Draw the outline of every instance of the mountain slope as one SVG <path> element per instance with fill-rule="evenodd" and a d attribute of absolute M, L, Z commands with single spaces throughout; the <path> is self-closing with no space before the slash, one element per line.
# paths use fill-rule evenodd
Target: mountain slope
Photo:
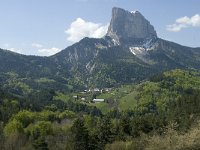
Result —
<path fill-rule="evenodd" d="M 111 22 L 105 37 L 101 39 L 85 38 L 72 46 L 53 56 L 54 59 L 61 60 L 62 65 L 69 65 L 72 75 L 82 82 L 87 85 L 106 86 L 112 86 L 118 83 L 126 83 L 143 80 L 153 74 L 167 70 L 178 68 L 194 68 L 199 69 L 200 59 L 200 49 L 187 47 L 158 38 L 153 26 L 138 11 L 134 12 L 129 12 L 119 8 L 113 8 Z"/>
<path fill-rule="evenodd" d="M 107 33 L 104 37 L 99 39 L 89 38 L 85 38 L 71 46 L 52 56 L 48 57 L 26 56 L 3 50 L 0 50 L 0 61 L 1 65 L 0 70 L 0 83 L 7 88 L 11 88 L 20 89 L 18 82 L 26 84 L 23 86 L 33 89 L 41 89 L 41 88 L 67 91 L 74 90 L 83 89 L 91 87 L 108 87 L 120 84 L 140 81 L 160 72 L 177 68 L 189 68 L 200 69 L 200 48 L 193 48 L 182 46 L 178 44 L 161 39 L 158 37 L 154 28 L 146 18 L 139 12 L 129 12 L 120 8 L 113 8 L 111 22 Z M 16 82 L 12 80 L 14 75 Z"/>
<path fill-rule="evenodd" d="M 130 46 L 129 44 L 125 45 L 113 45 L 111 37 L 106 37 L 103 39 L 94 39 L 86 38 L 71 47 L 67 48 L 61 52 L 51 57 L 56 60 L 60 60 L 60 66 L 68 66 L 73 76 L 80 80 L 88 85 L 96 84 L 96 85 L 105 87 L 106 86 L 112 86 L 118 83 L 127 83 L 141 80 L 146 78 L 152 75 L 160 72 L 177 68 L 191 68 L 200 69 L 200 48 L 193 48 L 182 46 L 181 45 L 158 38 L 154 39 L 154 40 L 149 50 L 145 50 L 145 48 L 141 46 Z M 141 52 L 137 52 L 133 53 L 130 49 L 134 47 L 136 49 L 142 49 Z"/>
<path fill-rule="evenodd" d="M 11 92 L 16 94 L 21 95 L 27 94 L 33 90 L 37 90 L 43 88 L 48 89 L 52 89 L 56 87 L 55 89 L 60 89 L 67 88 L 65 84 L 67 79 L 60 75 L 59 73 L 62 68 L 61 68 L 49 58 L 48 57 L 28 56 L 19 54 L 12 52 L 6 50 L 0 49 L 0 65 L 1 63 L 0 72 L 0 78 L 1 88 L 6 89 Z M 65 73 L 65 77 L 69 76 Z"/>

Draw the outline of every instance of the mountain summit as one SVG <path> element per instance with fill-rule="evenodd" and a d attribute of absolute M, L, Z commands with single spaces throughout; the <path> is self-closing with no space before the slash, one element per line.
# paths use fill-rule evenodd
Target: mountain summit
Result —
<path fill-rule="evenodd" d="M 110 37 L 116 41 L 119 42 L 122 40 L 126 40 L 131 38 L 138 39 L 145 39 L 157 37 L 156 31 L 155 31 L 153 26 L 152 26 L 148 20 L 146 20 L 144 16 L 138 11 L 136 11 L 130 12 L 123 9 L 114 7 L 112 10 L 112 17 L 108 31 L 106 35 Z"/>
<path fill-rule="evenodd" d="M 0 49 L 0 85 L 6 85 L 4 89 L 11 89 L 10 91 L 17 94 L 23 94 L 23 91 L 30 87 L 34 89 L 38 88 L 51 89 L 55 89 L 67 91 L 82 89 L 93 87 L 110 87 L 126 83 L 137 82 L 147 78 L 157 73 L 177 68 L 183 69 L 188 68 L 200 69 L 200 48 L 191 48 L 161 39 L 157 35 L 155 30 L 148 20 L 138 11 L 132 12 L 127 11 L 120 8 L 113 8 L 111 22 L 107 34 L 102 38 L 85 38 L 69 47 L 54 55 L 49 57 L 45 57 L 27 56 L 18 54 Z M 14 77 L 16 82 L 11 82 Z"/>

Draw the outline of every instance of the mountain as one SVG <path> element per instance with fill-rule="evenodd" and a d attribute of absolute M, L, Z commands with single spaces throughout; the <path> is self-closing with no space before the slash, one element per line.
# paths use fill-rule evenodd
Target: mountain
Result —
<path fill-rule="evenodd" d="M 69 66 L 70 70 L 77 80 L 84 81 L 87 85 L 91 85 L 95 84 L 99 86 L 107 86 L 119 83 L 128 83 L 144 79 L 156 73 L 176 68 L 194 68 L 199 69 L 200 59 L 200 49 L 187 47 L 158 38 L 155 29 L 145 17 L 138 11 L 133 12 L 129 12 L 120 8 L 113 8 L 112 13 L 112 18 L 106 35 L 102 39 L 85 38 L 79 42 L 51 57 L 58 61 L 59 59 L 62 66 Z"/>
<path fill-rule="evenodd" d="M 4 88 L 15 88 L 14 92 L 23 94 L 33 89 L 47 88 L 67 91 L 87 88 L 92 87 L 106 87 L 113 86 L 125 83 L 138 82 L 160 72 L 177 68 L 186 69 L 200 69 L 200 48 L 191 48 L 167 41 L 159 38 L 154 28 L 146 18 L 139 11 L 131 12 L 118 8 L 114 7 L 112 11 L 112 18 L 107 33 L 104 37 L 99 39 L 91 38 L 85 38 L 69 47 L 54 55 L 49 57 L 27 56 L 18 54 L 4 50 L 0 50 L 0 61 L 1 65 L 0 70 L 0 81 Z"/>
<path fill-rule="evenodd" d="M 155 37 L 156 39 L 157 35 L 157 34 L 153 26 L 149 23 L 151 22 L 147 21 L 141 13 L 137 11 L 131 12 L 131 13 L 122 9 L 118 8 L 113 8 L 112 13 L 112 17 L 108 31 L 106 35 L 107 36 L 111 37 L 112 39 L 118 43 L 132 39 L 151 39 Z"/>

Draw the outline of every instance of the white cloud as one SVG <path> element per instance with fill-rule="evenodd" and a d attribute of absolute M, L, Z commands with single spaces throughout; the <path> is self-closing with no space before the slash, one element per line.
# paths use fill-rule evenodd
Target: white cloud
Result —
<path fill-rule="evenodd" d="M 2 47 L 4 49 L 17 53 L 22 53 L 22 51 L 18 49 L 11 47 L 12 46 L 8 43 L 4 43 Z"/>
<path fill-rule="evenodd" d="M 43 45 L 36 43 L 32 43 L 31 46 L 35 48 L 42 48 L 43 46 Z"/>
<path fill-rule="evenodd" d="M 108 24 L 104 26 L 104 25 L 98 23 L 88 22 L 80 18 L 78 18 L 73 22 L 72 22 L 70 26 L 70 27 L 64 32 L 68 35 L 67 40 L 71 42 L 77 42 L 83 38 L 86 37 L 100 38 L 104 36 L 106 33 L 108 28 Z"/>
<path fill-rule="evenodd" d="M 10 51 L 18 53 L 21 53 L 21 51 L 14 48 L 9 48 Z"/>
<path fill-rule="evenodd" d="M 173 25 L 168 25 L 167 28 L 168 31 L 177 32 L 183 30 L 181 29 L 188 27 L 186 25 L 182 24 L 171 24 Z"/>
<path fill-rule="evenodd" d="M 190 18 L 186 16 L 176 19 L 175 23 L 171 25 L 167 25 L 167 30 L 169 31 L 176 32 L 180 31 L 185 28 L 194 27 L 200 27 L 200 15 L 198 14 L 195 15 Z"/>
<path fill-rule="evenodd" d="M 32 43 L 31 46 L 37 50 L 37 55 L 42 56 L 48 56 L 53 55 L 59 52 L 61 49 L 54 47 L 50 48 L 46 48 L 44 45 L 37 43 Z"/>
<path fill-rule="evenodd" d="M 48 56 L 53 55 L 59 52 L 61 49 L 53 47 L 54 48 L 49 48 L 39 49 L 38 52 L 41 56 Z"/>

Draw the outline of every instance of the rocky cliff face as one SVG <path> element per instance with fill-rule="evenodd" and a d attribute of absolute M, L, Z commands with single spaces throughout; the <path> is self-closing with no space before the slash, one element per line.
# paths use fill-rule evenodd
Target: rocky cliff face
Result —
<path fill-rule="evenodd" d="M 31 87 L 35 88 L 40 87 L 63 90 L 61 89 L 76 89 L 88 87 L 107 87 L 127 83 L 140 81 L 154 74 L 164 71 L 177 68 L 191 68 L 200 69 L 200 48 L 194 48 L 186 47 L 158 38 L 153 26 L 146 20 L 142 14 L 137 11 L 135 12 L 131 12 L 118 8 L 113 8 L 112 13 L 112 17 L 109 29 L 105 37 L 100 39 L 89 38 L 85 38 L 51 57 L 40 57 L 26 56 L 4 51 L 0 49 L 0 84 L 3 85 L 8 83 L 12 88 L 13 86 L 10 82 L 10 75 L 14 75 L 17 76 L 19 81 L 25 83 Z M 48 78 L 50 82 L 46 82 L 39 86 L 37 80 Z"/>
<path fill-rule="evenodd" d="M 152 74 L 176 68 L 199 68 L 200 61 L 200 52 L 191 48 L 178 45 L 158 38 L 155 29 L 145 17 L 138 11 L 132 12 L 127 11 L 120 8 L 113 8 L 111 21 L 107 33 L 104 38 L 99 39 L 85 38 L 72 46 L 67 48 L 51 58 L 57 59 L 60 66 L 68 66 L 71 74 L 78 81 L 88 85 L 97 85 L 103 87 L 123 83 L 127 83 L 141 80 L 152 75 Z"/>
<path fill-rule="evenodd" d="M 147 21 L 143 15 L 139 12 L 137 11 L 131 12 L 124 10 L 123 9 L 114 7 L 112 10 L 112 17 L 108 31 L 106 35 L 110 37 L 114 40 L 119 43 L 121 41 L 119 40 L 124 40 L 132 38 L 137 39 L 144 39 L 157 37 L 156 31 L 155 31 L 153 26 L 151 25 L 149 21 Z"/>

